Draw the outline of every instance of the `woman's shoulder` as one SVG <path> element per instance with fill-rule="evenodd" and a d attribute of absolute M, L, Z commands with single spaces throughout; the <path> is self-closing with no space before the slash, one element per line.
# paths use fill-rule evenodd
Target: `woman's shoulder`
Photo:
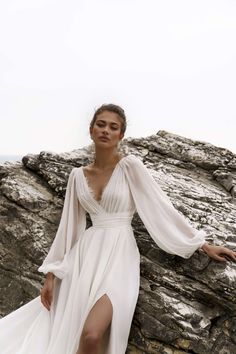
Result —
<path fill-rule="evenodd" d="M 120 165 L 127 173 L 141 170 L 146 167 L 145 166 L 141 158 L 136 156 L 136 155 L 131 153 L 127 155 L 120 160 Z"/>
<path fill-rule="evenodd" d="M 125 164 L 123 165 L 129 164 L 127 165 L 138 164 L 143 164 L 142 159 L 134 154 L 132 153 L 128 153 L 130 154 L 121 155 L 120 160 L 119 158 L 118 164 L 122 165 Z M 82 165 L 78 167 L 74 167 L 72 168 L 70 173 L 71 175 L 75 175 L 78 171 L 82 171 L 86 173 L 93 173 L 93 165 L 92 163 L 87 165 Z"/>
<path fill-rule="evenodd" d="M 128 163 L 132 163 L 130 164 L 135 163 L 133 164 L 139 163 L 137 164 L 141 163 L 142 165 L 142 161 L 141 158 L 140 158 L 135 155 L 131 153 L 129 154 L 128 154 L 122 157 L 120 161 L 121 162 Z"/>
<path fill-rule="evenodd" d="M 79 168 L 84 171 L 87 172 L 93 172 L 94 167 L 92 163 L 91 164 L 85 165 L 80 166 Z"/>

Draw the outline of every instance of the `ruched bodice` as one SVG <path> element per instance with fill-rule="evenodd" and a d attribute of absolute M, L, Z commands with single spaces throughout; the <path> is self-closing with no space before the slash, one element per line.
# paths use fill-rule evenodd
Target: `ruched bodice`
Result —
<path fill-rule="evenodd" d="M 104 189 L 101 198 L 99 202 L 95 199 L 93 191 L 89 185 L 87 179 L 84 174 L 82 166 L 75 171 L 77 175 L 77 193 L 80 203 L 87 212 L 92 214 L 101 213 L 121 213 L 125 211 L 134 213 L 135 209 L 135 206 L 125 174 L 124 170 L 122 169 L 122 165 L 127 157 L 123 157 L 116 165 L 109 180 Z"/>

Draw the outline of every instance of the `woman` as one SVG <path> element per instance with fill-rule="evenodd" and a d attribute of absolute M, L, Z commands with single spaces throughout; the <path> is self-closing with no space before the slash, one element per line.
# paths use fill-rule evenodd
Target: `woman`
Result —
<path fill-rule="evenodd" d="M 125 354 L 130 329 L 139 291 L 139 272 L 140 256 L 131 225 L 132 216 L 136 210 L 154 241 L 166 252 L 188 258 L 200 247 L 213 259 L 224 261 L 229 258 L 236 261 L 236 253 L 224 247 L 209 245 L 205 240 L 205 232 L 193 228 L 181 214 L 175 209 L 165 193 L 160 188 L 141 161 L 133 155 L 121 156 L 118 151 L 118 146 L 124 135 L 126 127 L 126 118 L 123 109 L 117 105 L 109 104 L 100 107 L 95 113 L 90 125 L 90 134 L 95 146 L 95 161 L 90 165 L 72 169 L 68 181 L 61 219 L 56 236 L 46 258 L 38 270 L 47 276 L 40 296 L 15 311 L 0 321 L 0 352 L 4 354 Z M 93 225 L 86 229 L 86 211 L 90 214 Z M 11 346 L 8 342 L 13 338 L 18 340 Z"/>

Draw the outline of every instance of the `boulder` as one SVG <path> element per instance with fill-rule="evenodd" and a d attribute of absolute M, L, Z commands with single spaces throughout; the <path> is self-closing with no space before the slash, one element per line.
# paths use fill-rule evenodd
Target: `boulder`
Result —
<path fill-rule="evenodd" d="M 158 248 L 147 232 L 139 216 L 135 214 L 132 223 L 141 256 L 141 280 L 139 296 L 130 333 L 127 354 L 178 354 L 182 353 L 229 354 L 236 353 L 236 263 L 231 261 L 219 262 L 212 260 L 201 250 L 196 251 L 189 260 L 169 254 Z M 0 317 L 4 316 L 37 296 L 44 281 L 44 275 L 36 271 L 45 258 L 56 233 L 60 219 L 68 176 L 72 168 L 88 164 L 93 158 L 91 145 L 80 149 L 61 154 L 45 151 L 37 155 L 28 154 L 19 162 L 14 163 L 6 162 L 0 166 Z M 131 153 L 140 158 L 149 169 L 156 181 L 167 194 L 176 209 L 185 216 L 195 228 L 205 230 L 208 242 L 236 250 L 236 204 L 235 200 L 236 172 L 236 155 L 226 149 L 201 141 L 196 141 L 162 130 L 156 134 L 143 138 L 125 138 L 121 147 L 123 153 Z"/>

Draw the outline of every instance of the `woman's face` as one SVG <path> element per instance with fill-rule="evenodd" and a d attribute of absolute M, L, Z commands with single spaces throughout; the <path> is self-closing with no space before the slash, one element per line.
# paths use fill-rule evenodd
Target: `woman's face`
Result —
<path fill-rule="evenodd" d="M 116 113 L 108 111 L 105 111 L 99 114 L 98 114 L 94 124 L 92 128 L 90 128 L 90 133 L 91 137 L 96 145 L 102 147 L 102 146 L 107 147 L 115 147 L 123 137 L 124 135 L 125 134 L 121 133 L 122 124 L 121 119 Z"/>

